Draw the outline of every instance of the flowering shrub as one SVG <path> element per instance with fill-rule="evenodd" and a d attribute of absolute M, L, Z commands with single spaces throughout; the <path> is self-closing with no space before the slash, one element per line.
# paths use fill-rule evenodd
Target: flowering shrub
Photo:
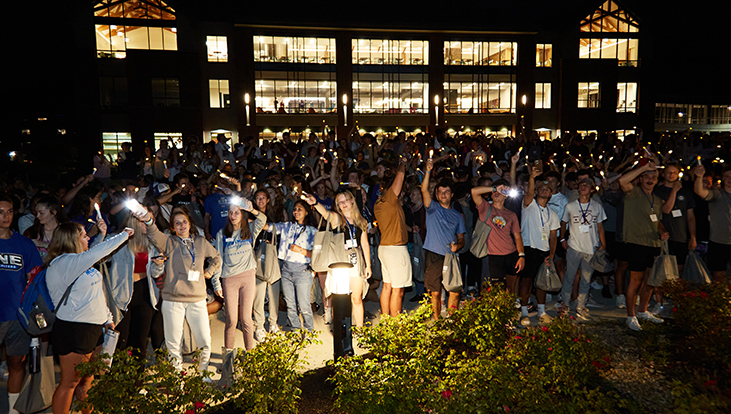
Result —
<path fill-rule="evenodd" d="M 268 335 L 265 341 L 246 353 L 240 350 L 234 361 L 234 374 L 233 385 L 227 389 L 219 387 L 205 379 L 211 376 L 211 372 L 198 372 L 194 367 L 181 371 L 176 370 L 169 361 L 166 352 L 156 353 L 156 362 L 146 367 L 147 361 L 134 356 L 130 350 L 120 350 L 115 353 L 112 366 L 108 368 L 103 358 L 78 365 L 77 369 L 83 374 L 94 374 L 95 378 L 86 401 L 78 404 L 77 409 L 91 406 L 98 413 L 146 414 L 173 413 L 196 414 L 223 409 L 227 412 L 233 411 L 232 405 L 240 411 L 250 413 L 294 413 L 300 394 L 298 371 L 305 365 L 303 349 L 315 341 L 316 334 L 304 331 Z M 231 401 L 221 404 L 227 397 Z"/>
<path fill-rule="evenodd" d="M 203 412 L 206 407 L 219 403 L 223 398 L 223 394 L 211 383 L 203 381 L 212 374 L 208 372 L 201 373 L 194 369 L 177 371 L 167 358 L 167 352 L 157 352 L 155 364 L 145 367 L 147 361 L 136 356 L 130 350 L 120 350 L 115 353 L 112 365 L 110 369 L 102 359 L 80 364 L 76 368 L 83 374 L 94 374 L 95 378 L 85 403 L 79 403 L 78 410 L 88 404 L 98 413 L 170 413 L 174 412 L 190 414 Z"/>
<path fill-rule="evenodd" d="M 606 353 L 591 339 L 580 333 L 578 328 L 568 320 L 557 320 L 547 326 L 526 329 L 517 335 L 510 325 L 515 317 L 514 299 L 504 291 L 493 289 L 474 302 L 469 302 L 448 319 L 429 322 L 430 307 L 426 303 L 413 314 L 386 319 L 380 326 L 362 328 L 360 345 L 373 351 L 369 357 L 355 357 L 341 360 L 334 364 L 335 407 L 348 412 L 371 413 L 406 413 L 421 412 L 444 413 L 531 412 L 564 412 L 603 412 L 629 407 L 629 403 L 600 387 L 599 371 L 608 368 L 611 362 Z"/>

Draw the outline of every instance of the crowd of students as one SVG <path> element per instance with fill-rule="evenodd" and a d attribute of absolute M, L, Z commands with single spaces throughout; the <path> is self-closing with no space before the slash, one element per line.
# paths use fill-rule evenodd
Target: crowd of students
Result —
<path fill-rule="evenodd" d="M 286 131 L 279 140 L 261 142 L 251 136 L 231 149 L 224 134 L 201 146 L 195 137 L 182 144 L 162 141 L 158 150 L 147 146 L 138 154 L 126 143 L 114 161 L 100 152 L 94 159 L 95 172 L 66 187 L 35 186 L 20 179 L 3 183 L 5 192 L 0 197 L 0 287 L 4 299 L 0 307 L 0 341 L 6 348 L 11 409 L 22 385 L 30 339 L 15 316 L 28 276 L 35 266 L 47 269 L 47 283 L 58 313 L 52 339 L 61 364 L 61 380 L 53 399 L 53 412 L 68 412 L 73 397 L 84 399 L 92 378 L 80 376 L 74 366 L 97 352 L 104 329 L 119 330 L 118 350 L 129 346 L 144 357 L 150 337 L 153 348 L 166 347 L 176 367 L 182 367 L 182 337 L 187 322 L 195 344 L 202 349 L 198 369 L 207 370 L 212 342 L 208 315 L 225 307 L 224 347 L 233 348 L 239 322 L 247 350 L 282 328 L 314 330 L 314 310 L 320 305 L 325 323 L 331 323 L 332 276 L 311 269 L 315 232 L 330 228 L 343 235 L 345 255 L 352 264 L 350 286 L 354 325 L 362 326 L 367 317 L 363 301 L 380 302 L 381 318 L 400 314 L 406 291 L 415 291 L 410 300 L 429 297 L 435 319 L 452 312 L 466 295 L 476 296 L 488 286 L 500 284 L 515 296 L 522 326 L 551 322 L 546 303 L 556 295 L 557 315 L 575 313 L 579 319 L 589 320 L 591 307 L 613 305 L 627 310 L 627 327 L 640 331 L 642 321 L 660 323 L 668 301 L 646 281 L 663 239 L 681 267 L 690 249 L 702 252 L 716 281 L 727 281 L 731 255 L 731 168 L 723 159 L 731 157 L 730 135 L 670 134 L 648 140 L 635 135 L 625 137 L 565 134 L 554 140 L 540 140 L 538 136 L 498 138 L 476 133 L 375 137 L 367 134 L 338 139 L 332 134 L 300 136 L 296 143 Z M 255 276 L 264 260 L 256 254 L 262 243 L 275 243 L 282 278 L 270 284 Z M 561 291 L 547 292 L 534 285 L 541 264 L 554 263 L 562 282 Z M 486 257 L 476 258 L 469 249 L 477 220 L 489 226 Z M 462 288 L 443 293 L 444 273 L 454 254 L 459 258 Z M 615 269 L 605 273 L 595 272 L 589 262 L 604 249 Z M 603 305 L 589 295 L 592 286 L 601 290 Z M 135 213 L 127 207 L 131 198 L 145 206 Z M 279 318 L 280 293 L 286 304 L 286 317 Z"/>

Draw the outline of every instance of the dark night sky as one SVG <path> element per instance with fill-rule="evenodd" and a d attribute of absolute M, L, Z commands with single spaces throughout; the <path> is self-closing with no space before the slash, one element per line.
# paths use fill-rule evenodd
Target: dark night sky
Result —
<path fill-rule="evenodd" d="M 215 19 L 221 14 L 226 20 L 228 10 L 248 22 L 274 22 L 282 16 L 313 25 L 370 27 L 375 20 L 381 26 L 392 28 L 419 27 L 433 29 L 463 27 L 493 30 L 503 22 L 512 22 L 527 26 L 559 24 L 569 27 L 591 12 L 590 0 L 528 0 L 476 1 L 454 0 L 430 5 L 425 2 L 401 2 L 377 0 L 353 3 L 317 1 L 296 1 L 290 6 L 286 1 L 194 0 L 172 1 L 180 12 L 186 10 Z M 669 100 L 681 101 L 684 96 L 700 103 L 731 103 L 730 53 L 728 20 L 731 15 L 731 0 L 670 1 L 625 0 L 620 2 L 640 17 L 640 30 L 647 38 L 640 44 L 641 54 L 650 54 L 654 62 L 653 77 L 657 83 L 657 90 Z M 74 58 L 65 50 L 74 37 L 74 32 L 83 31 L 90 20 L 78 18 L 87 8 L 91 14 L 91 0 L 80 2 L 55 0 L 51 2 L 15 2 L 15 15 L 28 17 L 11 19 L 8 43 L 17 49 L 6 51 L 5 63 L 11 67 L 10 95 L 17 98 L 14 108 L 21 111 L 44 106 L 57 108 L 67 102 L 67 95 L 74 92 L 66 80 L 73 71 L 84 70 L 74 63 Z M 364 9 L 347 8 L 346 4 L 357 4 Z M 211 10 L 219 5 L 223 12 Z"/>

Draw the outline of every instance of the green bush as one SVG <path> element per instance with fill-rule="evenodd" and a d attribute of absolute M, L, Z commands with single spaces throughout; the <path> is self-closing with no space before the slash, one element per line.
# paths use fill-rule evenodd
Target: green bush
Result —
<path fill-rule="evenodd" d="M 270 413 L 295 413 L 297 409 L 297 402 L 301 395 L 299 371 L 306 365 L 304 348 L 316 341 L 316 334 L 305 330 L 300 331 L 268 335 L 265 341 L 259 344 L 249 352 L 239 351 L 236 359 L 234 373 L 234 384 L 228 392 L 237 409 L 247 413 L 259 414 Z"/>
<path fill-rule="evenodd" d="M 130 413 L 151 414 L 177 412 L 182 413 L 191 413 L 202 412 L 205 408 L 218 403 L 223 400 L 223 395 L 216 386 L 203 380 L 211 375 L 210 371 L 202 373 L 195 369 L 177 371 L 170 362 L 166 352 L 157 352 L 155 363 L 146 368 L 146 361 L 136 356 L 128 349 L 115 352 L 112 367 L 108 368 L 102 358 L 86 363 L 79 364 L 77 368 L 83 375 L 92 374 L 96 376 L 86 401 L 78 404 L 78 409 L 90 405 L 98 413 Z"/>
<path fill-rule="evenodd" d="M 449 318 L 433 322 L 429 321 L 431 309 L 426 303 L 414 313 L 386 319 L 379 326 L 362 328 L 360 346 L 373 351 L 368 357 L 355 357 L 339 360 L 334 365 L 335 407 L 348 412 L 367 413 L 482 413 L 511 411 L 524 412 L 555 412 L 560 405 L 562 412 L 607 412 L 632 409 L 630 403 L 603 389 L 599 371 L 609 367 L 610 361 L 605 350 L 580 332 L 578 327 L 569 320 L 556 320 L 551 325 L 516 332 L 511 325 L 515 320 L 514 297 L 503 291 L 494 289 L 485 293 L 481 299 L 468 302 Z"/>

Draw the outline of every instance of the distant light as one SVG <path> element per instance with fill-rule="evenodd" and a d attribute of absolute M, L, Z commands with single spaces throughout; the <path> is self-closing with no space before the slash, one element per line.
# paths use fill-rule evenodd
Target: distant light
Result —
<path fill-rule="evenodd" d="M 685 116 L 684 115 L 682 112 L 678 112 L 678 116 L 681 117 Z"/>
<path fill-rule="evenodd" d="M 38 118 L 38 121 L 47 121 L 47 118 Z"/>

